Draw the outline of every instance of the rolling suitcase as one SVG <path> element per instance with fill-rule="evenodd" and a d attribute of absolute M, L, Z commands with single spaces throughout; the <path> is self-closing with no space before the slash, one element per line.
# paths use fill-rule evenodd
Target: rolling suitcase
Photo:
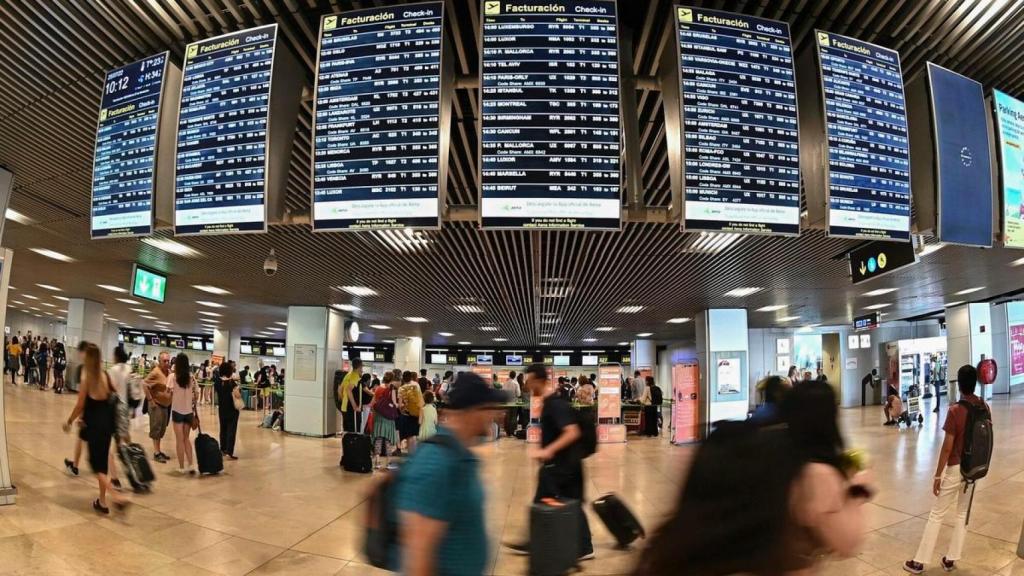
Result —
<path fill-rule="evenodd" d="M 635 516 L 620 498 L 614 494 L 607 494 L 593 502 L 592 506 L 599 517 L 615 538 L 620 548 L 626 548 L 638 538 L 645 538 L 645 531 Z"/>
<path fill-rule="evenodd" d="M 572 500 L 545 499 L 531 506 L 530 517 L 529 572 L 530 576 L 555 576 L 565 574 L 574 569 L 580 556 L 579 549 L 581 524 L 580 517 L 583 512 L 579 501 Z"/>
<path fill-rule="evenodd" d="M 219 474 L 223 469 L 223 455 L 220 449 L 219 444 L 212 436 L 202 433 L 200 427 L 200 432 L 195 440 L 195 454 L 200 474 Z"/>
<path fill-rule="evenodd" d="M 124 473 L 135 492 L 148 492 L 151 488 L 150 483 L 156 479 L 142 446 L 136 443 L 122 443 L 117 448 L 118 454 Z"/>
<path fill-rule="evenodd" d="M 342 438 L 342 456 L 339 464 L 345 471 L 359 473 L 371 473 L 373 468 L 372 457 L 373 448 L 371 438 L 369 435 L 352 432 L 347 432 Z M 359 415 L 357 412 L 357 420 Z"/>

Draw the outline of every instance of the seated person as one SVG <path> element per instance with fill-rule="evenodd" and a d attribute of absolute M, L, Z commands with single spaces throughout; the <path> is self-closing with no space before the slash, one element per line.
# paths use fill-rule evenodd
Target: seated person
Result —
<path fill-rule="evenodd" d="M 897 425 L 903 414 L 903 408 L 902 401 L 897 390 L 892 384 L 887 387 L 886 400 L 883 409 L 886 419 L 884 425 L 888 426 Z"/>

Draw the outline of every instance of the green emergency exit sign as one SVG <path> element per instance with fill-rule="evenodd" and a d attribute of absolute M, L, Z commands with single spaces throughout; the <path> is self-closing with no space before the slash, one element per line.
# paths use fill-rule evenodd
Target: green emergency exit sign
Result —
<path fill-rule="evenodd" d="M 136 265 L 134 269 L 132 289 L 133 296 L 139 297 L 161 303 L 165 300 L 166 283 L 167 277 L 158 273 L 143 268 Z"/>

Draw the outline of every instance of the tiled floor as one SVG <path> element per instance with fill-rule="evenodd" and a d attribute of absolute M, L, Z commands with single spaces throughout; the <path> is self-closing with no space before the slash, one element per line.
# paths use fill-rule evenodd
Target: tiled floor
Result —
<path fill-rule="evenodd" d="M 59 423 L 72 407 L 73 399 L 6 384 L 7 422 L 13 476 L 19 491 L 17 506 L 0 508 L 0 574 L 157 574 L 364 574 L 377 572 L 360 562 L 362 504 L 370 477 L 343 473 L 338 467 L 339 441 L 301 438 L 258 428 L 255 414 L 244 412 L 239 429 L 239 461 L 227 463 L 224 475 L 198 479 L 171 476 L 168 465 L 155 464 L 159 477 L 152 494 L 138 497 L 127 519 L 97 517 L 90 509 L 96 486 L 84 467 L 80 479 L 64 473 L 61 460 L 71 452 L 73 437 L 61 433 Z M 879 427 L 879 408 L 841 410 L 842 425 L 849 444 L 868 450 L 881 492 L 868 509 L 870 530 L 859 556 L 823 565 L 822 574 L 856 576 L 901 574 L 900 564 L 914 552 L 931 502 L 930 481 L 941 433 L 931 418 L 920 432 Z M 998 446 L 991 477 L 979 485 L 960 575 L 1024 576 L 1024 561 L 1014 555 L 1024 516 L 1024 394 L 1010 400 L 1004 396 L 993 402 Z M 651 529 L 670 511 L 693 448 L 673 447 L 664 440 L 632 438 L 627 445 L 605 446 L 587 463 L 589 497 L 612 491 L 620 494 Z M 527 460 L 522 442 L 504 440 L 480 448 L 488 494 L 488 525 L 493 544 L 525 533 L 528 500 L 533 490 L 534 465 Z M 631 553 L 613 550 L 612 539 L 596 518 L 591 518 L 599 560 L 584 564 L 587 574 L 628 574 L 634 560 Z M 525 574 L 525 561 L 493 547 L 493 574 Z M 216 416 L 204 406 L 207 427 L 216 427 Z M 939 546 L 949 538 L 945 529 Z"/>

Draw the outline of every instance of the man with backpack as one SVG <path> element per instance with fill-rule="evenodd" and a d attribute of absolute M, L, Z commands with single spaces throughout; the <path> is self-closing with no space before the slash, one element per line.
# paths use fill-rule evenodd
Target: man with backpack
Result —
<path fill-rule="evenodd" d="M 993 443 L 991 413 L 988 407 L 975 393 L 978 378 L 976 369 L 968 364 L 958 370 L 957 383 L 961 398 L 958 403 L 950 405 L 943 428 L 945 435 L 933 480 L 933 492 L 937 499 L 931 510 L 919 547 L 913 559 L 904 562 L 904 570 L 915 575 L 924 572 L 924 563 L 931 559 L 943 520 L 947 513 L 955 509 L 956 514 L 952 536 L 947 554 L 940 559 L 944 571 L 954 571 L 956 561 L 960 559 L 966 533 L 966 524 L 974 488 L 974 482 L 987 475 Z"/>

